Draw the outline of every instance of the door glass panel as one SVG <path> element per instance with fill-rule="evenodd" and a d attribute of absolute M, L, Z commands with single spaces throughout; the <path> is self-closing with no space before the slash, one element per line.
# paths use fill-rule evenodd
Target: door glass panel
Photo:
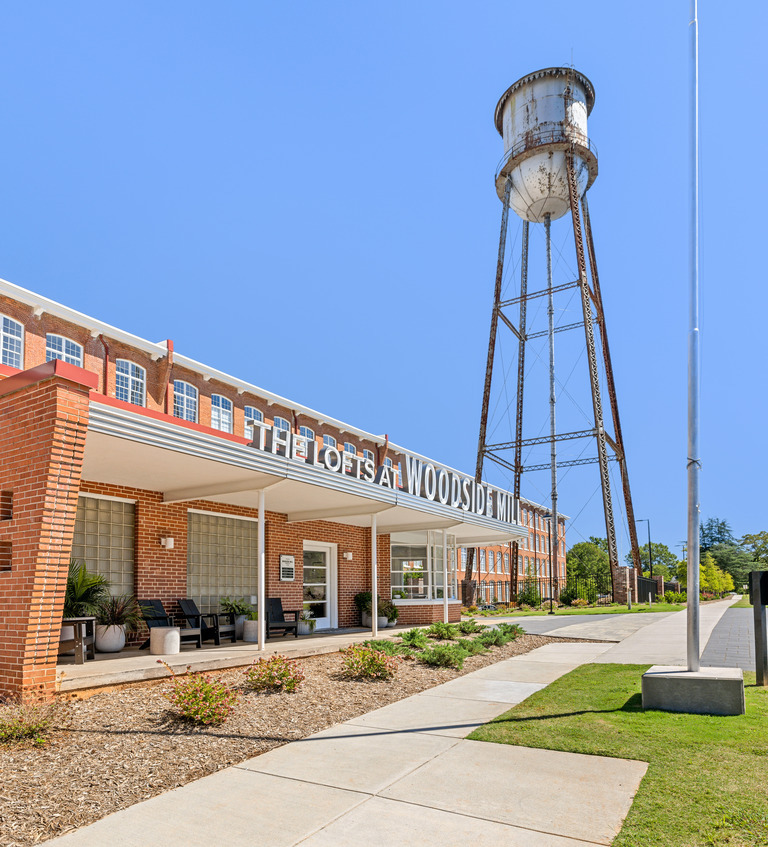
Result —
<path fill-rule="evenodd" d="M 327 567 L 327 554 L 323 551 L 304 551 L 303 558 L 303 609 L 308 611 L 311 617 L 316 619 L 327 618 L 329 614 L 328 606 Z"/>

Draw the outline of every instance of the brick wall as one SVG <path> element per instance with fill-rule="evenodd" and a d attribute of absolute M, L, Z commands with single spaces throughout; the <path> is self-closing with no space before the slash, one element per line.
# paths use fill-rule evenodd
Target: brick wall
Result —
<path fill-rule="evenodd" d="M 4 379 L 0 385 L 0 487 L 11 510 L 0 523 L 0 540 L 9 554 L 0 573 L 0 693 L 29 697 L 39 692 L 54 692 L 56 659 L 88 417 L 88 392 L 96 383 L 91 374 L 59 361 Z"/>

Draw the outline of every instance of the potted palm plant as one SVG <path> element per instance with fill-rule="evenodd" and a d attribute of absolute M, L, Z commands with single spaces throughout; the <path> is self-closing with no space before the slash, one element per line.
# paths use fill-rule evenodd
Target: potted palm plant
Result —
<path fill-rule="evenodd" d="M 219 602 L 223 613 L 235 615 L 234 619 L 236 630 L 236 639 L 243 639 L 244 625 L 245 621 L 248 620 L 253 610 L 250 604 L 246 602 L 244 598 L 238 598 L 222 597 Z"/>
<path fill-rule="evenodd" d="M 126 631 L 135 631 L 142 618 L 141 609 L 135 597 L 131 595 L 107 596 L 100 600 L 96 608 L 95 647 L 100 652 L 119 652 L 126 645 Z"/>
<path fill-rule="evenodd" d="M 68 574 L 62 618 L 75 618 L 95 615 L 99 602 L 109 596 L 109 581 L 102 575 L 89 572 L 86 567 L 85 563 L 71 559 Z M 74 637 L 74 628 L 68 625 L 61 628 L 60 641 L 71 641 Z"/>

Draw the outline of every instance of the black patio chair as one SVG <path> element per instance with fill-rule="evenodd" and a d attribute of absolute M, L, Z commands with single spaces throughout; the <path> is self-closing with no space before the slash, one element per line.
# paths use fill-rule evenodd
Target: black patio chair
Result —
<path fill-rule="evenodd" d="M 236 634 L 235 613 L 201 613 L 194 600 L 186 598 L 178 600 L 179 606 L 190 627 L 199 627 L 202 632 L 202 640 L 206 641 L 212 638 L 216 646 L 220 646 L 222 637 L 230 639 L 232 643 L 236 643 L 237 638 Z"/>
<path fill-rule="evenodd" d="M 286 635 L 293 631 L 295 637 L 298 638 L 298 625 L 300 612 L 297 610 L 283 610 L 281 598 L 268 598 L 266 602 L 267 619 L 266 626 L 266 636 L 268 640 L 272 633 L 279 633 Z M 285 616 L 293 616 L 290 619 Z"/>
<path fill-rule="evenodd" d="M 157 599 L 139 601 L 144 621 L 148 629 L 160 626 L 176 626 L 172 617 L 166 613 L 161 600 Z M 202 631 L 200 627 L 180 626 L 180 643 L 194 643 L 197 649 L 202 648 Z M 149 637 L 140 645 L 140 649 L 147 649 L 151 643 Z"/>

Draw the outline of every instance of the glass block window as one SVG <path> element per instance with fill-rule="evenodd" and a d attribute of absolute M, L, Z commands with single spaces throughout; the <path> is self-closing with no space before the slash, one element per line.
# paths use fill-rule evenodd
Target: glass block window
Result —
<path fill-rule="evenodd" d="M 222 395 L 213 394 L 211 398 L 211 427 L 217 430 L 230 433 L 233 431 L 233 406 L 232 401 Z"/>
<path fill-rule="evenodd" d="M 248 424 L 248 421 L 256 421 L 263 422 L 264 418 L 263 413 L 258 409 L 252 406 L 245 406 L 244 410 L 245 422 L 244 432 L 246 437 L 252 440 L 255 438 L 254 427 Z"/>
<path fill-rule="evenodd" d="M 284 418 L 279 416 L 275 416 L 273 422 L 274 427 L 282 431 L 290 431 L 291 427 L 289 421 Z"/>
<path fill-rule="evenodd" d="M 174 404 L 173 413 L 176 417 L 193 422 L 197 422 L 198 416 L 198 392 L 196 388 L 189 383 L 179 380 L 175 380 L 173 385 L 174 387 Z"/>
<path fill-rule="evenodd" d="M 46 361 L 50 361 L 56 359 L 61 360 L 79 367 L 83 367 L 83 347 L 67 338 L 59 335 L 51 334 L 46 334 Z"/>
<path fill-rule="evenodd" d="M 145 369 L 128 360 L 116 359 L 116 388 L 115 395 L 117 399 L 137 405 L 144 406 L 146 393 L 146 373 Z"/>
<path fill-rule="evenodd" d="M 299 429 L 299 434 L 304 437 L 312 441 L 315 439 L 315 432 L 310 428 L 302 425 Z"/>
<path fill-rule="evenodd" d="M 323 447 L 330 447 L 337 448 L 337 443 L 335 438 L 331 436 L 327 435 L 323 435 Z"/>
<path fill-rule="evenodd" d="M 345 442 L 344 447 L 344 452 L 354 455 L 357 455 L 357 449 L 355 445 L 349 442 Z"/>
<path fill-rule="evenodd" d="M 109 580 L 111 595 L 130 594 L 134 593 L 134 543 L 135 505 L 131 502 L 81 496 L 78 501 L 71 556 L 73 560 L 85 562 L 88 569 L 103 575 Z"/>
<path fill-rule="evenodd" d="M 220 612 L 219 600 L 223 597 L 245 597 L 246 602 L 257 593 L 258 523 L 222 515 L 188 512 L 187 592 L 188 596 L 194 599 L 203 613 Z"/>
<path fill-rule="evenodd" d="M 6 316 L 2 316 L 2 325 L 0 333 L 0 340 L 2 352 L 2 364 L 21 369 L 23 356 L 23 326 L 18 322 Z"/>

